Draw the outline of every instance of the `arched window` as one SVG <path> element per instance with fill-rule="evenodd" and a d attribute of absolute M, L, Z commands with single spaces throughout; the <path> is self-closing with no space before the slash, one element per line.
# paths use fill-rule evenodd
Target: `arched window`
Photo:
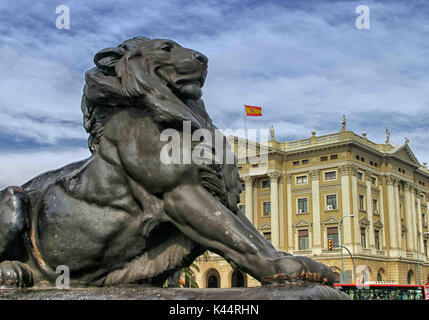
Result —
<path fill-rule="evenodd" d="M 209 288 L 220 288 L 220 276 L 219 272 L 215 269 L 210 269 L 206 274 L 206 287 Z"/>
<path fill-rule="evenodd" d="M 231 287 L 247 287 L 246 282 L 246 277 L 240 270 L 236 270 L 232 273 L 231 280 Z"/>
<path fill-rule="evenodd" d="M 377 281 L 383 281 L 384 268 L 383 270 L 383 268 L 379 268 L 377 275 Z"/>
<path fill-rule="evenodd" d="M 410 269 L 407 275 L 407 282 L 408 284 L 412 284 L 414 279 L 413 280 L 414 276 L 414 272 L 411 270 Z"/>

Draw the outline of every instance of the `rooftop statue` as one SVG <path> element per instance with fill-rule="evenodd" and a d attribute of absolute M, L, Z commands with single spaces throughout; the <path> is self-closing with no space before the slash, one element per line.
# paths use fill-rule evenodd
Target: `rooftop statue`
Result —
<path fill-rule="evenodd" d="M 200 52 L 185 48 L 170 40 L 137 37 L 125 41 L 117 47 L 103 49 L 94 56 L 95 67 L 86 72 L 82 101 L 85 128 L 89 135 L 88 143 L 92 154 L 89 158 L 40 175 L 21 186 L 11 186 L 0 192 L 0 287 L 27 287 L 44 283 L 55 284 L 57 266 L 66 266 L 70 269 L 71 285 L 88 285 L 105 286 L 133 283 L 161 286 L 167 278 L 192 262 L 197 257 L 207 250 L 220 254 L 235 268 L 239 268 L 265 284 L 275 285 L 291 281 L 332 284 L 335 276 L 328 267 L 304 256 L 294 256 L 276 250 L 255 228 L 237 206 L 241 187 L 236 164 L 165 164 L 159 160 L 161 149 L 167 142 L 160 139 L 161 132 L 168 128 L 182 130 L 183 121 L 190 121 L 192 131 L 202 128 L 212 131 L 216 129 L 206 111 L 201 97 L 209 60 Z M 225 143 L 224 154 L 233 153 Z"/>

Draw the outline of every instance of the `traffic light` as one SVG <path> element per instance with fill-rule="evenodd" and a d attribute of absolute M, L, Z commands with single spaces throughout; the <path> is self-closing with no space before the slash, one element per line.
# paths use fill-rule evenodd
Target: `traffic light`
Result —
<path fill-rule="evenodd" d="M 332 239 L 328 239 L 328 251 L 332 251 L 333 247 L 333 240 Z"/>

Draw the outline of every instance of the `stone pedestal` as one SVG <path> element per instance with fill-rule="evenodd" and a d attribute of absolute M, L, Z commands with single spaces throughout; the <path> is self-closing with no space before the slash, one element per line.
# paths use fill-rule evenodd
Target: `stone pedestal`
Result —
<path fill-rule="evenodd" d="M 246 288 L 216 289 L 161 288 L 134 286 L 103 287 L 73 288 L 66 290 L 62 290 L 45 288 L 19 289 L 0 289 L 0 300 L 112 300 L 349 300 L 348 296 L 336 289 L 327 286 L 310 284 L 306 285 L 292 284 L 288 284 L 283 286 L 271 287 L 266 286 L 262 287 Z"/>

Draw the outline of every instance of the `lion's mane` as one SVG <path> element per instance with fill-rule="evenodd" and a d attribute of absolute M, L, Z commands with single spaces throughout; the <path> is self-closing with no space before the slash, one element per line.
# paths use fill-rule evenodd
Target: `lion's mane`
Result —
<path fill-rule="evenodd" d="M 211 120 L 207 114 L 202 99 L 182 101 L 167 88 L 156 73 L 156 69 L 162 62 L 158 61 L 156 55 L 142 56 L 140 48 L 151 39 L 144 37 L 134 37 L 113 48 L 107 48 L 100 51 L 94 57 L 95 67 L 87 71 L 85 75 L 85 84 L 81 104 L 84 128 L 89 134 L 88 145 L 92 153 L 96 151 L 103 133 L 104 123 L 117 111 L 130 106 L 148 108 L 152 111 L 155 121 L 169 123 L 190 120 L 194 128 L 213 128 Z"/>

